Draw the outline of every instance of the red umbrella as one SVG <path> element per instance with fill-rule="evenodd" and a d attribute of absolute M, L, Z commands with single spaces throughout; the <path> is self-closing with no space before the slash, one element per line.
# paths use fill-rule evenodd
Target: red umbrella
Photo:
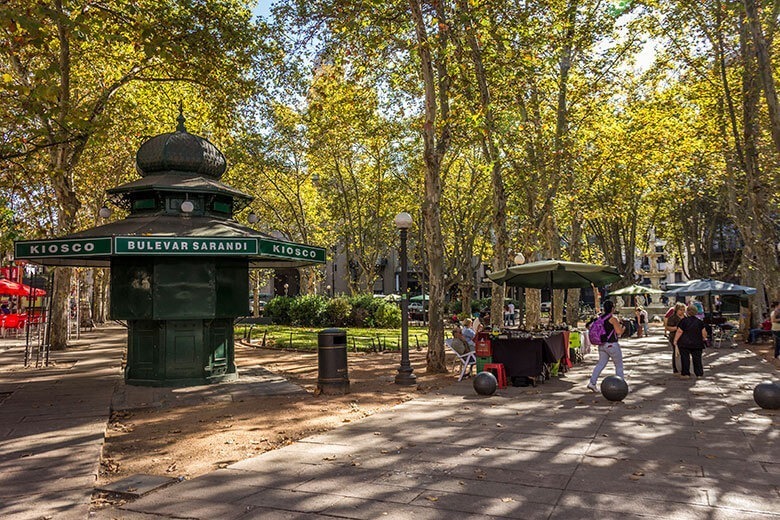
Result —
<path fill-rule="evenodd" d="M 41 289 L 35 288 L 5 279 L 0 279 L 0 295 L 25 296 L 41 297 L 46 295 L 46 291 Z"/>

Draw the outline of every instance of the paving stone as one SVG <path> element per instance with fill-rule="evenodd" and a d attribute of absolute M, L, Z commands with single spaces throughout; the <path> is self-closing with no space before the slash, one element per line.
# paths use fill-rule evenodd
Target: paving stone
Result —
<path fill-rule="evenodd" d="M 548 504 L 537 501 L 533 501 L 530 497 L 515 493 L 500 497 L 470 495 L 455 493 L 448 493 L 431 490 L 423 494 L 411 504 L 423 507 L 429 507 L 433 509 L 448 510 L 453 512 L 479 514 L 509 518 L 536 519 L 548 519 L 554 504 Z"/>
<path fill-rule="evenodd" d="M 134 498 L 138 498 L 152 491 L 176 482 L 176 478 L 164 477 L 153 475 L 137 474 L 96 488 L 96 490 L 125 495 Z"/>
<path fill-rule="evenodd" d="M 327 478 L 325 479 L 313 479 L 297 487 L 296 491 L 331 494 L 340 496 L 406 504 L 410 503 L 420 495 L 421 489 L 410 489 L 401 487 L 363 482 L 336 478 Z"/>
<path fill-rule="evenodd" d="M 635 515 L 653 515 L 664 518 L 686 518 L 686 512 L 694 505 L 689 503 L 670 500 L 649 499 L 645 497 L 636 497 L 629 494 L 599 493 L 581 491 L 567 490 L 556 505 L 563 507 L 573 507 L 587 509 L 599 512 L 606 517 L 628 514 Z"/>
<path fill-rule="evenodd" d="M 280 489 L 263 489 L 243 499 L 239 503 L 244 505 L 255 506 L 298 512 L 320 512 L 332 506 L 344 498 L 343 496 L 330 494 L 302 492 L 301 491 Z"/>
<path fill-rule="evenodd" d="M 557 520 L 603 520 L 608 517 L 603 510 L 598 510 L 582 507 L 575 507 L 563 505 L 557 505 L 553 510 L 550 518 Z M 668 517 L 655 516 L 649 513 L 645 515 L 626 513 L 620 513 L 619 520 L 632 520 L 667 519 Z"/>
<path fill-rule="evenodd" d="M 456 517 L 460 520 L 464 518 L 468 519 L 471 516 L 449 511 L 445 512 L 432 508 L 407 505 L 401 505 L 394 503 L 345 497 L 321 512 L 329 518 L 333 517 L 366 520 L 378 518 L 392 520 L 439 520 Z M 487 518 L 481 515 L 472 518 Z"/>
<path fill-rule="evenodd" d="M 87 517 L 92 493 L 85 487 L 73 490 L 55 490 L 42 493 L 28 493 L 23 496 L 0 500 L 0 517 L 4 520 L 27 520 L 48 518 L 70 520 L 83 520 Z"/>
<path fill-rule="evenodd" d="M 215 519 L 228 520 L 239 518 L 251 509 L 250 505 L 231 503 L 220 501 L 213 502 L 204 500 L 190 499 L 184 501 L 154 500 L 155 494 L 150 494 L 136 501 L 125 504 L 118 509 L 120 512 L 118 518 L 122 518 L 122 514 L 126 511 L 141 513 L 155 514 L 159 517 L 194 519 L 203 520 L 211 520 Z"/>

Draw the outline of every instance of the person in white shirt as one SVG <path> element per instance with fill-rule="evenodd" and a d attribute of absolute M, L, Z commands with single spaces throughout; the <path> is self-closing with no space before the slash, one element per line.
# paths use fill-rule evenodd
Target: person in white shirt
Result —
<path fill-rule="evenodd" d="M 509 323 L 508 321 L 507 325 L 515 326 L 515 306 L 511 301 L 508 305 L 508 317 Z"/>
<path fill-rule="evenodd" d="M 780 359 L 780 302 L 772 302 L 773 311 L 770 313 L 771 328 L 774 338 L 774 356 L 776 359 Z"/>

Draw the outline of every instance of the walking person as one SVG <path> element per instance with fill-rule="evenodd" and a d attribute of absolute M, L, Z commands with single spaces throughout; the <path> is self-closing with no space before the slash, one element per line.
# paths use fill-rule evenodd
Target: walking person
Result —
<path fill-rule="evenodd" d="M 685 309 L 686 317 L 679 322 L 674 338 L 673 345 L 678 348 L 680 353 L 681 369 L 680 374 L 683 379 L 690 379 L 691 358 L 693 361 L 693 365 L 694 373 L 698 378 L 703 377 L 702 352 L 705 347 L 705 343 L 707 339 L 707 332 L 704 322 L 697 317 L 698 311 L 696 305 L 690 305 Z"/>
<path fill-rule="evenodd" d="M 678 325 L 685 316 L 686 311 L 686 307 L 684 303 L 678 302 L 670 309 L 672 312 L 665 320 L 665 329 L 672 354 L 672 363 L 673 373 L 675 374 L 679 373 L 680 368 L 678 365 L 679 354 L 674 344 L 674 340 Z"/>
<path fill-rule="evenodd" d="M 770 315 L 771 324 L 771 328 L 774 339 L 774 359 L 780 359 L 780 302 L 772 302 L 773 309 Z"/>
<path fill-rule="evenodd" d="M 611 358 L 615 366 L 616 375 L 624 379 L 624 372 L 622 354 L 618 341 L 624 332 L 624 328 L 621 323 L 612 313 L 615 304 L 610 300 L 606 300 L 603 305 L 604 311 L 599 319 L 603 321 L 604 332 L 601 344 L 598 345 L 599 359 L 594 369 L 589 382 L 587 388 L 594 392 L 598 392 L 596 384 L 601 373 Z M 592 326 L 596 327 L 596 321 Z"/>

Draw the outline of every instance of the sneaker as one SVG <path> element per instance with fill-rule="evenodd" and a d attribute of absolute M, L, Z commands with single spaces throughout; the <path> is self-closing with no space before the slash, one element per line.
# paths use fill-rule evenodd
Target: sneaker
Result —
<path fill-rule="evenodd" d="M 587 387 L 588 389 L 595 393 L 596 391 L 597 393 L 597 388 L 595 384 L 589 383 L 588 382 Z"/>
<path fill-rule="evenodd" d="M 689 375 L 681 375 L 680 378 L 683 379 L 689 379 L 692 377 Z"/>

